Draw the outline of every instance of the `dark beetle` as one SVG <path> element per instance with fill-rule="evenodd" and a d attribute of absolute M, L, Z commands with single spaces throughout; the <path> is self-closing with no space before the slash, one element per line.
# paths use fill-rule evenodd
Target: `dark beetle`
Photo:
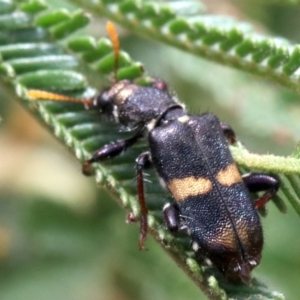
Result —
<path fill-rule="evenodd" d="M 142 249 L 147 230 L 147 207 L 144 199 L 143 184 L 143 169 L 152 165 L 156 170 L 161 182 L 170 192 L 177 203 L 165 205 L 164 210 L 165 221 L 170 231 L 186 230 L 192 239 L 192 248 L 210 259 L 231 280 L 242 280 L 249 283 L 251 270 L 260 262 L 263 243 L 263 237 L 261 225 L 256 209 L 264 205 L 278 190 L 279 184 L 275 178 L 266 174 L 249 174 L 242 177 L 239 172 L 230 153 L 226 137 L 232 142 L 236 142 L 233 130 L 228 126 L 221 123 L 215 115 L 207 114 L 192 116 L 187 114 L 185 110 L 175 97 L 168 92 L 166 84 L 158 79 L 154 79 L 151 87 L 140 87 L 129 81 L 120 81 L 113 85 L 110 89 L 99 95 L 95 102 L 95 106 L 101 111 L 113 116 L 114 120 L 122 125 L 135 130 L 135 135 L 130 139 L 110 144 L 99 150 L 84 166 L 85 173 L 89 168 L 89 164 L 119 155 L 140 138 L 147 137 L 150 150 L 140 155 L 136 160 L 138 195 L 142 210 L 142 221 L 140 241 L 140 247 Z M 249 192 L 265 191 L 267 192 L 255 201 L 251 199 Z"/>
<path fill-rule="evenodd" d="M 141 231 L 138 245 L 142 250 L 148 227 L 147 218 L 148 211 L 144 196 L 143 169 L 153 165 L 163 186 L 167 188 L 175 200 L 175 203 L 164 205 L 164 217 L 167 227 L 172 231 L 184 230 L 191 236 L 193 249 L 196 253 L 208 258 L 222 271 L 229 280 L 249 282 L 251 270 L 260 263 L 263 244 L 263 234 L 257 208 L 262 207 L 278 191 L 279 181 L 270 175 L 255 173 L 241 176 L 229 150 L 227 139 L 232 143 L 236 142 L 235 134 L 230 127 L 221 123 L 214 114 L 189 115 L 176 97 L 169 93 L 167 86 L 161 79 L 152 79 L 150 86 L 139 86 L 128 80 L 117 81 L 93 100 L 74 100 L 95 108 L 111 117 L 122 126 L 134 131 L 134 137 L 107 145 L 96 152 L 91 159 L 84 163 L 83 172 L 89 175 L 91 164 L 115 157 L 142 138 L 147 138 L 150 151 L 140 154 L 136 160 L 138 197 L 141 208 Z M 28 91 L 30 98 L 49 98 L 54 100 L 73 101 L 72 98 L 35 91 Z M 252 201 L 249 192 L 265 191 L 264 195 Z M 113 42 L 117 60 L 118 42 L 113 31 Z"/>

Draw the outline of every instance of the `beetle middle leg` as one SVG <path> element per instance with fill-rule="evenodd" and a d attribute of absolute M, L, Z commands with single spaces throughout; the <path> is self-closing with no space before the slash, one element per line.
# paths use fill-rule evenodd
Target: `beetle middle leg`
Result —
<path fill-rule="evenodd" d="M 243 180 L 249 191 L 252 193 L 264 191 L 266 192 L 264 194 L 254 201 L 254 205 L 256 209 L 263 207 L 277 192 L 279 188 L 280 184 L 279 180 L 275 177 L 268 174 L 260 173 L 251 173 L 243 176 Z"/>
<path fill-rule="evenodd" d="M 146 238 L 148 231 L 148 222 L 147 218 L 148 214 L 148 210 L 147 205 L 145 199 L 144 185 L 143 178 L 143 170 L 152 166 L 152 162 L 150 152 L 145 152 L 141 154 L 140 154 L 136 160 L 137 183 L 137 187 L 138 197 L 141 213 L 140 222 L 139 248 L 140 250 L 144 248 L 144 242 Z"/>
<path fill-rule="evenodd" d="M 142 135 L 140 131 L 137 134 L 130 138 L 123 140 L 118 141 L 111 144 L 106 145 L 97 151 L 90 159 L 85 162 L 84 163 L 82 167 L 82 173 L 85 175 L 91 175 L 91 164 L 113 158 L 119 155 L 134 144 L 140 139 Z"/>
<path fill-rule="evenodd" d="M 226 125 L 228 124 L 221 123 L 221 127 L 225 136 L 231 144 L 235 144 L 237 141 L 236 136 L 234 130 L 230 127 L 232 126 Z"/>

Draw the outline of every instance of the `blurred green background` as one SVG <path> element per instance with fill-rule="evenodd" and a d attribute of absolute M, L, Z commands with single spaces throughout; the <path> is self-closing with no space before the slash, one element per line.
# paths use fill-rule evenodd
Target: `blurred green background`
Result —
<path fill-rule="evenodd" d="M 93 179 L 82 176 L 79 163 L 19 105 L 1 87 L 0 165 L 0 300 L 51 300 L 55 299 L 74 300 L 116 300 L 205 299 L 202 293 L 188 279 L 170 258 L 149 238 L 147 242 L 148 251 L 137 251 L 138 227 L 134 225 L 125 226 L 126 212 L 122 211 L 106 192 L 96 187 Z M 122 47 L 135 59 L 142 62 L 149 74 L 163 78 L 185 103 L 192 113 L 210 111 L 216 113 L 222 121 L 231 124 L 240 140 L 253 152 L 289 155 L 300 139 L 300 111 L 299 96 L 285 89 L 259 78 L 208 62 L 171 48 L 130 34 L 120 29 Z M 254 271 L 270 288 L 283 292 L 288 299 L 297 299 L 300 291 L 299 281 L 300 259 L 300 220 L 290 206 L 286 215 L 279 214 L 271 202 L 268 217 L 263 220 L 265 235 L 265 245 L 262 262 Z M 253 20 L 258 32 L 283 36 L 297 43 L 300 38 L 300 8 L 254 4 L 250 1 L 208 1 L 207 5 L 211 13 L 229 15 L 242 20 Z M 104 20 L 94 20 L 88 30 L 94 36 L 104 35 Z M 53 5 L 64 7 L 63 1 Z"/>

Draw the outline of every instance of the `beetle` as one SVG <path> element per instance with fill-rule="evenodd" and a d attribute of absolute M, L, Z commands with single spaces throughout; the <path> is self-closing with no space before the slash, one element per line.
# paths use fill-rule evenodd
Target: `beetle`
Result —
<path fill-rule="evenodd" d="M 280 184 L 276 177 L 262 173 L 253 173 L 241 175 L 230 153 L 228 143 L 236 143 L 235 133 L 231 127 L 220 122 L 214 114 L 209 113 L 198 115 L 192 115 L 187 112 L 183 104 L 170 92 L 166 83 L 159 78 L 151 78 L 149 86 L 140 86 L 129 80 L 117 80 L 115 74 L 115 80 L 110 86 L 93 99 L 77 99 L 41 91 L 28 90 L 28 98 L 78 102 L 82 103 L 89 108 L 93 108 L 108 116 L 123 127 L 127 128 L 133 132 L 133 137 L 106 145 L 100 149 L 88 160 L 83 165 L 83 173 L 89 175 L 92 164 L 116 157 L 143 138 L 148 142 L 149 150 L 139 155 L 136 160 L 137 192 L 141 210 L 139 248 L 143 249 L 148 230 L 147 216 L 148 212 L 144 190 L 143 170 L 150 167 L 154 168 L 162 185 L 169 191 L 175 201 L 164 206 L 163 211 L 165 224 L 171 232 L 184 231 L 191 237 L 193 250 L 198 254 L 207 258 L 231 281 L 250 282 L 252 269 L 259 264 L 263 246 L 263 231 L 257 209 L 264 206 L 277 192 Z M 107 28 L 111 38 L 115 55 L 115 73 L 118 67 L 119 43 L 113 24 L 109 22 Z M 265 192 L 253 201 L 250 193 Z"/>

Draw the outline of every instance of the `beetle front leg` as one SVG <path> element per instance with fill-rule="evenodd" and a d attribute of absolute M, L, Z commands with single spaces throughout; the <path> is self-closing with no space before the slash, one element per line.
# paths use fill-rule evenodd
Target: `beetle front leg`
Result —
<path fill-rule="evenodd" d="M 243 180 L 248 189 L 251 193 L 256 192 L 265 191 L 265 193 L 260 197 L 254 201 L 254 205 L 256 209 L 263 207 L 277 192 L 279 188 L 280 184 L 280 180 L 275 177 L 268 174 L 260 173 L 251 173 L 243 176 Z"/>
<path fill-rule="evenodd" d="M 144 185 L 143 176 L 143 170 L 152 166 L 152 162 L 150 152 L 145 152 L 138 156 L 136 160 L 137 183 L 137 186 L 138 198 L 141 212 L 140 223 L 139 249 L 141 250 L 144 249 L 144 242 L 146 238 L 148 231 L 148 222 L 147 218 L 148 214 L 148 210 L 147 205 L 145 199 Z"/>
<path fill-rule="evenodd" d="M 119 141 L 118 141 L 114 143 L 106 145 L 100 149 L 95 153 L 94 154 L 91 159 L 90 159 L 85 162 L 84 163 L 82 167 L 82 173 L 87 176 L 91 175 L 91 164 L 113 158 L 119 155 L 132 145 L 137 142 L 137 140 L 141 137 L 140 133 L 128 139 Z"/>

